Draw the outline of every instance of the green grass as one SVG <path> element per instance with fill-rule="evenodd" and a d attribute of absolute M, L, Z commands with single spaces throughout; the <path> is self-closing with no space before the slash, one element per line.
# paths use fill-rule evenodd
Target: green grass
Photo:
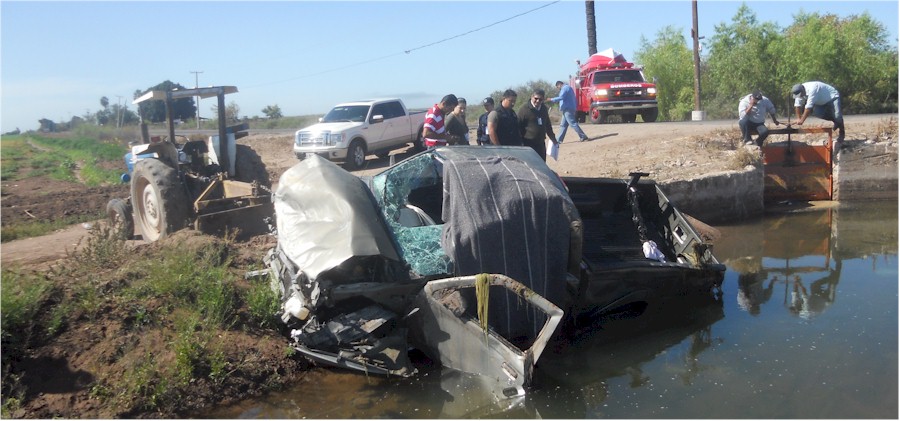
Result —
<path fill-rule="evenodd" d="M 22 135 L 0 137 L 0 164 L 2 171 L 0 175 L 4 181 L 41 176 L 48 176 L 57 180 L 74 181 L 82 180 L 86 186 L 94 186 L 119 182 L 119 177 L 122 171 L 114 165 L 105 165 L 111 169 L 104 168 L 100 164 L 104 162 L 120 162 L 127 150 L 123 142 L 117 140 L 103 141 L 96 138 L 84 137 L 69 132 L 70 137 L 62 138 L 50 138 L 31 133 Z M 80 173 L 76 173 L 80 166 Z"/>

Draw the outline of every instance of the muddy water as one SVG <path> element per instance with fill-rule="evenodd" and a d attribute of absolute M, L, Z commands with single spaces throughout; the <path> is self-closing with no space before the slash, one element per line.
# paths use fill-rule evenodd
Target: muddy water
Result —
<path fill-rule="evenodd" d="M 728 266 L 722 302 L 687 308 L 674 308 L 650 318 L 607 320 L 569 345 L 547 350 L 538 365 L 534 387 L 526 397 L 499 403 L 490 400 L 477 379 L 446 371 L 432 371 L 414 379 L 384 379 L 331 370 L 317 370 L 296 388 L 204 414 L 216 418 L 622 418 L 898 418 L 898 226 L 896 202 L 846 205 L 773 216 L 739 226 L 721 227 L 723 236 L 715 246 L 715 254 Z"/>

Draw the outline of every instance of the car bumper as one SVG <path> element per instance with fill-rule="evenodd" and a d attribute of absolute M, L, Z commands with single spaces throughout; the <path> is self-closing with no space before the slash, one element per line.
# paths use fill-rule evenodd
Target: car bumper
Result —
<path fill-rule="evenodd" d="M 637 110 L 654 109 L 658 107 L 658 103 L 655 101 L 625 101 L 621 102 L 593 102 L 590 107 L 605 111 L 630 110 Z"/>
<path fill-rule="evenodd" d="M 347 154 L 347 149 L 345 148 L 324 147 L 302 146 L 298 146 L 295 144 L 293 148 L 293 152 L 298 159 L 304 159 L 309 154 L 315 154 L 327 159 L 334 161 L 339 161 L 346 160 Z"/>

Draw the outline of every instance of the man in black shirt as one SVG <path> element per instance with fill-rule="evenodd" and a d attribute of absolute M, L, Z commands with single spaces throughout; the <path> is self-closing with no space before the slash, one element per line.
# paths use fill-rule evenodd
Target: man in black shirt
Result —
<path fill-rule="evenodd" d="M 541 89 L 536 89 L 529 102 L 523 105 L 519 110 L 517 115 L 519 123 L 520 132 L 525 146 L 531 147 L 540 157 L 546 161 L 546 145 L 545 140 L 548 136 L 554 143 L 558 143 L 551 124 L 547 108 L 544 104 L 545 96 L 545 91 Z"/>
<path fill-rule="evenodd" d="M 523 145 L 518 125 L 518 118 L 513 108 L 517 99 L 517 95 L 515 91 L 508 89 L 504 92 L 500 107 L 488 114 L 488 133 L 491 144 L 496 145 L 519 146 Z"/>

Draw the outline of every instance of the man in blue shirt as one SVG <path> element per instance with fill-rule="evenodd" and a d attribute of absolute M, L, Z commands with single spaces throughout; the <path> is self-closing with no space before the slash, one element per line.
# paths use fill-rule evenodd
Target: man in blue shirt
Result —
<path fill-rule="evenodd" d="M 562 143 L 566 134 L 568 126 L 572 126 L 582 141 L 588 140 L 588 138 L 578 124 L 576 116 L 576 100 L 574 90 L 567 84 L 561 81 L 556 81 L 556 87 L 560 89 L 559 96 L 547 100 L 560 103 L 559 107 L 562 114 L 558 138 L 558 143 Z"/>

